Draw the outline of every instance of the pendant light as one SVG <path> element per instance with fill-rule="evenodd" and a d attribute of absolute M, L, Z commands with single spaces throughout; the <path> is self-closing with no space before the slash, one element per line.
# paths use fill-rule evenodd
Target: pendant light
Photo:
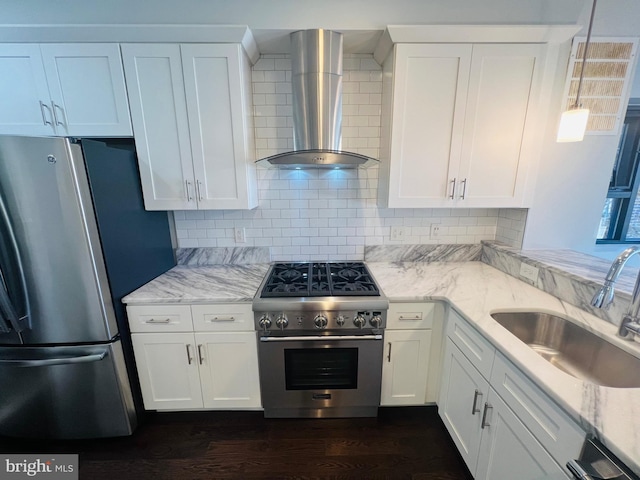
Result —
<path fill-rule="evenodd" d="M 583 140 L 587 125 L 589 114 L 589 108 L 581 108 L 580 100 L 580 96 L 588 52 L 597 0 L 593 0 L 593 2 L 586 41 L 584 48 L 584 52 L 576 95 L 575 101 L 571 108 L 563 113 L 560 122 L 557 138 L 557 142 L 575 142 Z"/>

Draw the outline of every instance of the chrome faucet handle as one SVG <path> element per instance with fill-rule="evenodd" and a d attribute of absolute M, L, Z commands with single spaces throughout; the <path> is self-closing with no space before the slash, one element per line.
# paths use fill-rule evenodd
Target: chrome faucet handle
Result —
<path fill-rule="evenodd" d="M 625 315 L 619 329 L 618 334 L 621 337 L 628 340 L 634 340 L 634 334 L 640 335 L 640 324 L 638 319 L 628 315 Z"/>

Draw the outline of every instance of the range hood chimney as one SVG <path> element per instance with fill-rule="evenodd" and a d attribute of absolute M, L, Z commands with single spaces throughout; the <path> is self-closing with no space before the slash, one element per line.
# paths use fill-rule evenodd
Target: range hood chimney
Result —
<path fill-rule="evenodd" d="M 290 34 L 291 48 L 293 107 L 293 137 L 294 151 L 275 155 L 256 161 L 261 165 L 267 164 L 281 168 L 356 168 L 377 164 L 378 160 L 358 154 L 341 150 L 342 102 L 342 53 L 343 39 L 341 33 L 320 29 L 296 31 Z"/>

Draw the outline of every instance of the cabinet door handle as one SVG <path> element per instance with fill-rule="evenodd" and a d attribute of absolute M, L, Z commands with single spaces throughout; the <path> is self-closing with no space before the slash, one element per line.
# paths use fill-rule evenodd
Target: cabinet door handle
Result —
<path fill-rule="evenodd" d="M 193 197 L 191 194 L 191 182 L 187 180 L 185 181 L 186 185 L 186 195 L 188 202 L 189 202 L 193 201 Z"/>
<path fill-rule="evenodd" d="M 452 178 L 454 179 L 450 181 L 450 183 L 452 186 L 451 190 L 451 194 L 449 196 L 450 199 L 454 199 L 455 197 L 456 182 L 456 178 Z"/>
<path fill-rule="evenodd" d="M 490 404 L 486 403 L 485 402 L 484 409 L 481 424 L 481 428 L 483 429 L 490 426 L 490 423 L 487 421 L 487 417 L 488 411 L 493 409 L 493 408 Z"/>
<path fill-rule="evenodd" d="M 49 111 L 49 117 L 52 118 L 50 107 L 42 102 L 43 101 L 39 101 L 40 105 L 41 112 L 43 119 L 44 125 L 49 125 L 53 126 L 53 124 L 51 121 L 47 120 L 45 113 L 45 109 Z"/>
<path fill-rule="evenodd" d="M 202 365 L 204 361 L 203 346 L 202 344 L 197 345 L 199 363 Z"/>
<path fill-rule="evenodd" d="M 145 323 L 154 324 L 166 324 L 170 323 L 170 318 L 160 319 L 151 318 L 151 319 L 146 320 Z"/>
<path fill-rule="evenodd" d="M 191 352 L 191 345 L 187 343 L 186 348 L 187 354 L 188 364 L 191 365 L 193 361 L 193 356 Z"/>
<path fill-rule="evenodd" d="M 477 404 L 478 398 L 482 399 L 483 394 L 477 389 L 476 389 L 474 394 L 474 398 L 472 408 L 472 415 L 475 415 L 475 413 L 479 413 L 481 409 L 477 408 Z"/>
<path fill-rule="evenodd" d="M 57 108 L 62 113 L 64 117 L 64 112 L 60 106 L 58 105 L 53 101 L 52 100 L 52 105 L 53 117 L 56 125 L 62 126 L 66 125 L 58 119 L 58 116 L 56 112 Z"/>
<path fill-rule="evenodd" d="M 201 201 L 203 200 L 202 189 L 202 181 L 201 183 L 198 179 L 196 182 L 196 188 L 197 192 L 198 200 Z"/>
<path fill-rule="evenodd" d="M 461 184 L 463 185 L 463 189 L 460 199 L 465 199 L 466 192 L 467 180 L 465 177 L 465 179 L 461 181 Z"/>
<path fill-rule="evenodd" d="M 391 362 L 391 355 L 392 343 L 390 342 L 388 342 L 389 347 L 388 356 L 387 355 L 388 362 Z"/>

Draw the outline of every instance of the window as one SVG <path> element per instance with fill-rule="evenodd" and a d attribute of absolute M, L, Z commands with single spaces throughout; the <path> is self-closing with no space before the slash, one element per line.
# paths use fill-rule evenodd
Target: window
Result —
<path fill-rule="evenodd" d="M 638 174 L 638 165 L 640 161 L 640 105 L 628 108 L 612 173 L 608 192 L 601 219 L 596 243 L 640 243 L 640 197 L 638 193 L 640 185 L 640 174 Z"/>

